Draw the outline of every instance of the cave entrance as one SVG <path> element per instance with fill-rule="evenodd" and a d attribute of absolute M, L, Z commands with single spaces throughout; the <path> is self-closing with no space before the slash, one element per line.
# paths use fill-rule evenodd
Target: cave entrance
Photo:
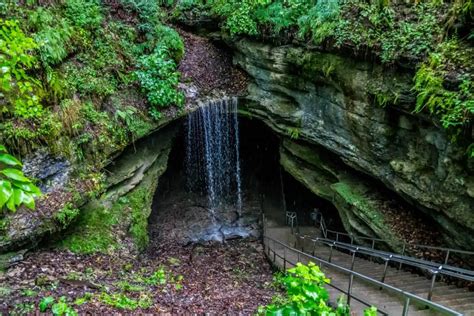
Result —
<path fill-rule="evenodd" d="M 190 147 L 199 144 L 203 151 L 200 155 L 207 155 L 208 145 L 205 140 L 191 139 L 194 144 L 190 144 L 189 133 L 189 117 L 178 123 L 178 131 L 169 157 L 167 170 L 161 177 L 155 195 L 149 220 L 149 233 L 152 241 L 167 242 L 176 242 L 184 245 L 196 242 L 215 240 L 219 241 L 245 237 L 259 238 L 262 233 L 262 212 L 273 225 L 285 225 L 285 205 L 289 211 L 297 211 L 300 225 L 312 225 L 310 213 L 316 207 L 328 218 L 334 218 L 331 227 L 342 228 L 337 210 L 328 202 L 316 196 L 291 176 L 282 170 L 279 163 L 280 137 L 260 120 L 239 116 L 238 120 L 239 158 L 241 207 L 233 194 L 216 204 L 209 199 L 209 191 L 203 188 L 208 180 L 205 175 L 196 175 L 194 171 L 190 172 L 194 167 L 189 165 Z M 217 164 L 223 156 L 232 156 L 232 153 L 216 155 L 214 152 L 211 156 L 211 163 Z M 192 163 L 204 165 L 210 162 L 194 157 Z M 226 179 L 218 181 L 218 189 L 225 185 Z M 230 184 L 231 189 L 236 191 L 237 185 Z M 190 185 L 190 176 L 194 185 Z M 226 175 L 233 179 L 234 175 Z M 222 123 L 221 128 L 226 126 Z"/>
<path fill-rule="evenodd" d="M 316 195 L 303 185 L 287 172 L 282 172 L 285 202 L 287 211 L 296 212 L 299 226 L 311 226 L 315 224 L 311 214 L 315 209 L 322 214 L 328 228 L 335 231 L 346 232 L 336 207 L 330 202 Z"/>

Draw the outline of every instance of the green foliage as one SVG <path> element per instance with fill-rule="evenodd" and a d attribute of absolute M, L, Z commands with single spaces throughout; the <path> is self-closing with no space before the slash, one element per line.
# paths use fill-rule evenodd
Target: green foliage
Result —
<path fill-rule="evenodd" d="M 56 302 L 51 306 L 51 311 L 53 315 L 62 316 L 62 315 L 67 316 L 77 316 L 78 314 L 73 308 L 68 305 L 66 301 L 66 297 L 63 296 Z"/>
<path fill-rule="evenodd" d="M 7 153 L 6 148 L 2 145 L 0 145 L 0 210 L 6 206 L 8 210 L 15 212 L 20 205 L 24 205 L 31 209 L 35 209 L 35 198 L 41 196 L 41 192 L 32 182 L 29 178 L 25 177 L 21 169 L 22 165 L 20 161 Z"/>
<path fill-rule="evenodd" d="M 157 44 L 158 46 L 166 48 L 169 52 L 170 57 L 173 58 L 174 61 L 179 62 L 184 55 L 184 43 L 179 34 L 173 29 L 165 25 L 160 24 L 155 27 L 155 35 L 157 39 L 158 43 Z"/>
<path fill-rule="evenodd" d="M 129 106 L 124 107 L 116 109 L 115 116 L 116 120 L 121 121 L 126 125 L 126 127 L 132 136 L 132 140 L 145 136 L 152 128 L 151 124 L 147 122 L 141 117 L 136 108 Z"/>
<path fill-rule="evenodd" d="M 66 206 L 62 208 L 59 212 L 56 213 L 54 217 L 56 221 L 60 224 L 62 228 L 64 228 L 68 227 L 71 222 L 76 218 L 79 213 L 79 209 L 75 208 L 72 207 L 72 204 L 67 204 Z"/>
<path fill-rule="evenodd" d="M 315 264 L 310 262 L 307 266 L 299 263 L 293 268 L 288 270 L 288 274 L 284 276 L 280 279 L 281 285 L 285 288 L 287 295 L 287 299 L 282 302 L 271 304 L 267 306 L 263 309 L 265 315 L 319 315 L 327 313 L 332 313 L 335 311 L 327 304 L 329 297 L 328 293 L 324 286 L 329 281 Z M 337 315 L 350 315 L 348 314 L 342 314 L 338 313 Z"/>
<path fill-rule="evenodd" d="M 346 46 L 357 49 L 368 47 L 386 63 L 389 63 L 402 58 L 421 59 L 436 46 L 443 35 L 442 17 L 448 14 L 447 7 L 433 1 L 407 5 L 406 10 L 396 9 L 384 1 L 376 1 L 350 0 L 346 1 L 334 0 L 259 0 L 231 1 L 216 0 L 208 1 L 208 5 L 201 8 L 221 17 L 224 21 L 223 26 L 233 36 L 239 35 L 264 36 L 268 34 L 290 36 L 287 40 L 291 40 L 297 33 L 300 40 L 310 39 L 314 44 L 321 44 L 327 41 L 336 46 Z M 185 10 L 186 6 L 182 5 L 180 10 Z"/>
<path fill-rule="evenodd" d="M 93 294 L 91 293 L 86 293 L 81 297 L 77 298 L 74 302 L 74 304 L 79 306 L 87 303 L 91 301 L 93 297 Z"/>
<path fill-rule="evenodd" d="M 55 315 L 61 315 L 70 316 L 77 315 L 77 312 L 69 306 L 68 305 L 66 302 L 64 297 L 63 297 L 56 303 L 52 306 L 51 310 L 54 316 Z"/>
<path fill-rule="evenodd" d="M 76 253 L 90 254 L 97 252 L 102 252 L 106 253 L 115 249 L 119 246 L 114 236 L 114 225 L 118 224 L 122 216 L 116 207 L 108 210 L 102 207 L 96 207 L 89 205 L 79 214 L 76 227 L 80 227 L 80 229 L 74 230 L 70 235 L 65 237 L 61 242 L 63 246 Z"/>
<path fill-rule="evenodd" d="M 99 298 L 101 302 L 119 309 L 130 310 L 134 310 L 138 308 L 142 308 L 145 309 L 150 307 L 153 303 L 150 297 L 146 294 L 142 294 L 138 300 L 131 298 L 126 295 L 122 293 L 118 293 L 110 294 L 103 292 Z"/>
<path fill-rule="evenodd" d="M 130 142 L 148 133 L 152 126 L 148 112 L 129 105 L 135 100 L 141 103 L 141 98 L 137 97 L 115 111 L 114 107 L 102 106 L 108 98 L 118 99 L 123 90 L 136 90 L 138 60 L 147 56 L 159 45 L 167 51 L 167 57 L 161 62 L 174 61 L 174 68 L 166 67 L 170 78 L 152 87 L 152 94 L 162 88 L 164 100 L 159 107 L 170 106 L 174 103 L 167 103 L 173 96 L 172 88 L 176 90 L 179 77 L 175 65 L 184 55 L 184 45 L 178 33 L 163 24 L 165 15 L 161 12 L 157 1 L 143 0 L 122 0 L 125 8 L 139 12 L 140 25 L 123 23 L 108 14 L 104 3 L 99 0 L 66 0 L 43 5 L 29 3 L 22 6 L 9 5 L 0 7 L 17 20 L 1 20 L 0 31 L 0 91 L 0 136 L 9 147 L 21 154 L 31 152 L 35 147 L 47 145 L 56 154 L 87 163 L 84 168 L 101 165 L 110 153 L 118 150 Z M 95 122 L 89 121 L 81 109 L 83 105 L 91 102 L 96 112 L 104 114 Z M 151 105 L 150 111 L 155 119 L 160 117 L 156 105 Z M 174 90 L 176 103 L 182 103 L 184 98 L 182 94 Z M 155 95 L 154 101 L 161 96 Z"/>
<path fill-rule="evenodd" d="M 36 58 L 32 55 L 33 50 L 38 47 L 32 38 L 24 34 L 19 25 L 18 21 L 0 19 L 0 98 L 6 100 L 0 103 L 0 114 L 9 112 L 20 117 L 27 118 L 40 117 L 43 113 L 43 108 L 40 102 L 42 92 L 40 82 L 26 73 L 36 66 Z"/>
<path fill-rule="evenodd" d="M 319 44 L 329 37 L 334 36 L 336 28 L 339 22 L 340 6 L 338 1 L 334 0 L 320 0 L 304 14 L 301 15 L 298 20 L 299 32 L 299 36 L 303 38 L 309 33 L 314 43 Z"/>
<path fill-rule="evenodd" d="M 39 308 L 40 312 L 44 313 L 45 312 L 51 307 L 55 300 L 53 297 L 50 296 L 42 298 L 39 304 Z"/>
<path fill-rule="evenodd" d="M 128 204 L 131 210 L 131 223 L 129 231 L 136 244 L 140 250 L 144 250 L 149 240 L 148 231 L 148 217 L 145 211 L 146 205 L 143 205 L 151 198 L 147 196 L 150 194 L 145 188 L 139 188 L 141 189 L 136 189 L 127 195 Z"/>
<path fill-rule="evenodd" d="M 325 276 L 318 266 L 311 262 L 305 265 L 299 262 L 295 267 L 288 270 L 286 275 L 280 275 L 278 278 L 278 284 L 286 290 L 286 297 L 282 297 L 278 296 L 274 297 L 272 303 L 265 307 L 261 306 L 258 310 L 258 315 L 323 315 L 346 316 L 350 316 L 350 310 L 344 299 L 338 300 L 338 306 L 334 309 L 328 305 L 329 295 L 324 286 L 330 282 Z M 364 315 L 373 315 L 372 313 L 377 310 L 373 307 L 364 312 Z"/>
<path fill-rule="evenodd" d="M 56 15 L 50 10 L 40 7 L 29 15 L 29 23 L 36 29 L 35 40 L 38 44 L 39 56 L 44 66 L 50 66 L 60 63 L 68 54 L 68 46 L 73 33 L 73 29 L 69 21 Z"/>
<path fill-rule="evenodd" d="M 182 275 L 174 275 L 171 271 L 167 271 L 164 266 L 160 266 L 157 270 L 147 277 L 140 277 L 137 279 L 147 285 L 155 286 L 159 286 L 163 287 L 169 284 L 174 285 L 175 289 L 179 290 L 183 288 L 182 282 L 184 278 Z"/>
<path fill-rule="evenodd" d="M 66 0 L 66 8 L 65 13 L 69 20 L 73 22 L 77 26 L 83 28 L 90 29 L 94 29 L 99 28 L 103 20 L 102 9 L 98 0 Z"/>
<path fill-rule="evenodd" d="M 214 13 L 215 13 L 226 18 L 225 27 L 229 31 L 232 36 L 244 34 L 247 35 L 258 35 L 258 27 L 256 19 L 254 15 L 255 10 L 260 6 L 258 4 L 270 2 L 263 0 L 249 0 L 239 1 L 233 0 L 229 1 L 223 0 L 212 1 L 211 7 Z"/>
<path fill-rule="evenodd" d="M 289 128 L 288 127 L 287 132 L 291 139 L 298 139 L 300 135 L 300 129 L 298 128 Z"/>
<path fill-rule="evenodd" d="M 449 89 L 445 87 L 445 79 L 448 75 L 453 76 L 452 69 L 462 69 L 467 65 L 471 65 L 474 61 L 472 49 L 461 48 L 458 42 L 454 40 L 441 44 L 437 52 L 431 54 L 427 62 L 423 63 L 417 72 L 414 79 L 415 83 L 414 89 L 417 93 L 417 99 L 415 112 L 426 110 L 440 119 L 442 126 L 448 130 L 452 136 L 454 141 L 472 121 L 474 110 L 474 79 L 472 74 L 462 72 L 457 74 L 457 84 Z M 472 156 L 474 152 L 470 151 L 469 155 Z"/>
<path fill-rule="evenodd" d="M 147 99 L 152 106 L 159 107 L 167 107 L 172 104 L 180 106 L 184 104 L 184 93 L 177 91 L 180 75 L 176 70 L 176 63 L 170 57 L 168 50 L 164 47 L 158 46 L 152 54 L 144 56 L 139 60 L 139 68 L 136 72 L 137 77 L 143 90 L 147 95 Z"/>

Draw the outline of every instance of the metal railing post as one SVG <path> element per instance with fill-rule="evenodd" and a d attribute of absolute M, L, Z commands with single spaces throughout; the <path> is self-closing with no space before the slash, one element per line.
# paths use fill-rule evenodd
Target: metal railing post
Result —
<path fill-rule="evenodd" d="M 312 256 L 315 256 L 316 240 L 313 240 L 313 245 Z"/>
<path fill-rule="evenodd" d="M 375 249 L 375 239 L 372 239 L 372 249 Z"/>
<path fill-rule="evenodd" d="M 406 248 L 406 244 L 404 241 L 402 250 L 401 255 L 402 256 L 403 256 L 405 252 Z M 402 262 L 400 262 L 398 269 L 399 270 L 401 270 L 402 266 Z"/>
<path fill-rule="evenodd" d="M 406 297 L 405 300 L 402 316 L 407 316 L 409 311 L 410 297 Z"/>
<path fill-rule="evenodd" d="M 385 258 L 384 260 L 385 260 L 384 270 L 383 275 L 381 281 L 383 283 L 385 282 L 386 274 L 387 274 L 388 266 L 389 262 L 392 257 L 392 255 L 390 255 L 389 258 Z"/>
<path fill-rule="evenodd" d="M 353 281 L 354 275 L 353 277 L 353 272 L 351 271 L 349 279 L 348 292 L 347 305 L 350 306 L 351 300 L 351 296 Z"/>
<path fill-rule="evenodd" d="M 353 245 L 353 241 L 354 241 L 352 233 L 350 234 L 351 244 L 352 245 Z"/>
<path fill-rule="evenodd" d="M 388 266 L 389 262 L 392 257 L 392 255 L 390 255 L 389 258 L 384 258 L 385 262 L 384 268 L 383 275 L 381 279 L 381 283 L 385 283 L 386 275 L 388 270 Z M 382 290 L 382 287 L 378 288 L 381 290 Z"/>
<path fill-rule="evenodd" d="M 283 257 L 284 262 L 283 269 L 286 274 L 286 247 L 284 247 L 284 259 Z"/>
<path fill-rule="evenodd" d="M 334 244 L 328 246 L 330 246 L 330 254 L 329 252 L 328 262 L 331 262 L 332 261 L 332 257 Z"/>
<path fill-rule="evenodd" d="M 350 270 L 353 271 L 354 269 L 355 259 L 356 253 L 359 249 L 359 247 L 357 247 L 356 250 L 351 251 L 353 252 L 351 264 L 351 266 Z"/>
<path fill-rule="evenodd" d="M 444 263 L 446 266 L 448 263 L 448 262 L 450 254 L 450 249 L 448 249 L 446 255 Z"/>
<path fill-rule="evenodd" d="M 437 275 L 441 269 L 443 267 L 439 267 L 438 270 L 434 271 L 432 271 L 433 275 L 432 276 L 430 288 L 427 299 L 430 301 L 432 300 L 432 297 L 434 288 Z"/>

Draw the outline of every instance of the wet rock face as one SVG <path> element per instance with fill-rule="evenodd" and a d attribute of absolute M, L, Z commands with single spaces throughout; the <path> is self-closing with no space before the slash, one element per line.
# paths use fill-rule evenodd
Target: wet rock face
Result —
<path fill-rule="evenodd" d="M 474 242 L 474 200 L 472 195 L 474 182 L 473 173 L 467 166 L 464 148 L 451 143 L 443 131 L 426 118 L 409 114 L 414 102 L 414 96 L 411 92 L 412 74 L 383 68 L 381 66 L 320 52 L 313 52 L 290 46 L 274 47 L 245 40 L 231 43 L 235 50 L 235 62 L 248 72 L 254 81 L 249 87 L 248 105 L 241 110 L 250 115 L 261 119 L 281 134 L 321 146 L 339 157 L 349 167 L 377 179 L 400 196 L 413 204 L 415 208 L 426 213 L 443 227 L 443 235 L 447 243 L 453 246 L 471 249 Z M 376 105 L 375 99 L 397 99 L 397 106 L 385 108 Z M 377 190 L 378 183 L 368 190 Z"/>
<path fill-rule="evenodd" d="M 163 243 L 170 242 L 185 245 L 191 243 L 202 243 L 212 241 L 222 242 L 226 240 L 242 238 L 257 238 L 261 236 L 261 209 L 249 200 L 240 212 L 236 210 L 235 205 L 225 205 L 212 210 L 207 207 L 207 198 L 192 194 L 188 194 L 184 192 L 173 192 L 171 196 L 158 196 L 154 212 L 151 216 L 149 224 L 151 239 L 159 243 Z"/>
<path fill-rule="evenodd" d="M 69 180 L 70 179 L 71 165 L 66 159 L 53 156 L 45 151 L 40 150 L 33 155 L 28 157 L 23 160 L 24 167 L 23 168 L 24 173 L 29 177 L 39 180 L 38 186 L 43 193 L 49 193 L 56 189 L 64 187 Z"/>

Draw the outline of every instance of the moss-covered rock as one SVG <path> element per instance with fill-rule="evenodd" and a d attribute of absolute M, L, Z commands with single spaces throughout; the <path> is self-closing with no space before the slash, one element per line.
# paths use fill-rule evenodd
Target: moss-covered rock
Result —
<path fill-rule="evenodd" d="M 82 208 L 78 220 L 60 244 L 75 252 L 82 253 L 109 252 L 121 249 L 128 251 L 143 250 L 148 242 L 148 232 L 147 227 L 154 194 L 160 177 L 167 168 L 168 158 L 174 136 L 177 128 L 170 126 L 133 144 L 107 168 L 111 175 L 106 179 L 107 187 L 102 196 L 92 200 Z"/>

